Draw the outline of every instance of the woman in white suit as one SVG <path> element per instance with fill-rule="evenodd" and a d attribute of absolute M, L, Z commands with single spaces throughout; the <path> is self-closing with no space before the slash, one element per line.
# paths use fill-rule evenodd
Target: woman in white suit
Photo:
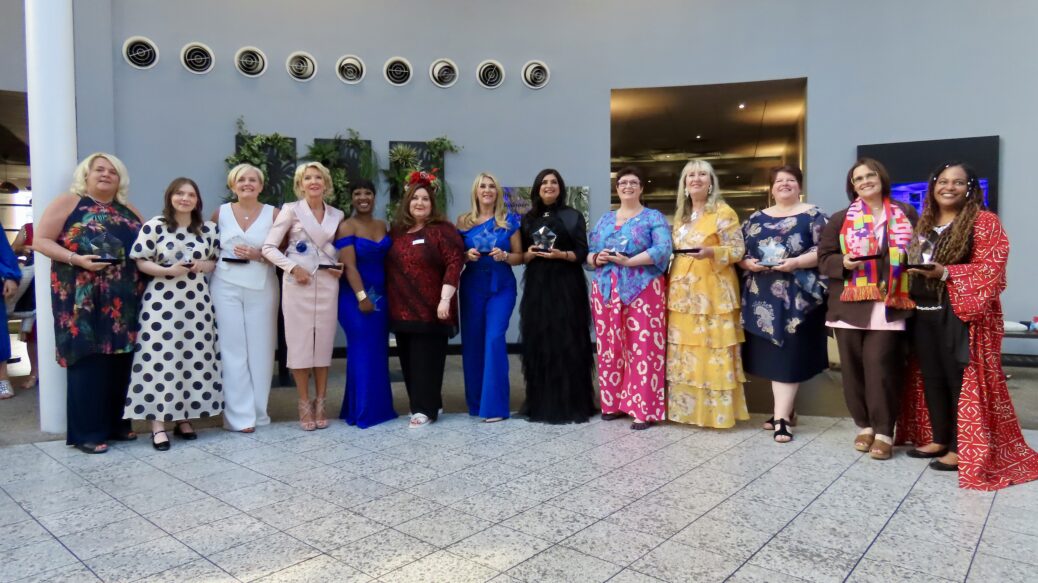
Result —
<path fill-rule="evenodd" d="M 276 322 L 280 291 L 273 265 L 264 259 L 261 249 L 279 210 L 258 201 L 258 197 L 264 186 L 264 176 L 261 170 L 249 164 L 239 164 L 228 173 L 228 186 L 238 200 L 220 206 L 211 219 L 219 225 L 221 248 L 220 260 L 211 281 L 216 318 L 221 340 L 224 396 L 224 421 L 227 429 L 251 434 L 256 427 L 270 424 L 267 407 L 272 378 L 276 340 Z"/>

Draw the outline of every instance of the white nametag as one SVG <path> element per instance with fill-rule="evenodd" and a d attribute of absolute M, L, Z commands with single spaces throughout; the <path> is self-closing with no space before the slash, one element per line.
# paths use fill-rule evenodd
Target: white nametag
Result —
<path fill-rule="evenodd" d="M 412 245 L 420 245 L 425 244 L 425 240 L 424 238 L 422 239 L 417 239 L 413 240 Z"/>

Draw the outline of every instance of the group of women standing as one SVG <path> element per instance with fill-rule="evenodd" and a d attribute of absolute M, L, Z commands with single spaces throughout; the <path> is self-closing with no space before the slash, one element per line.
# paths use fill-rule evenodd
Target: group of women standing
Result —
<path fill-rule="evenodd" d="M 173 422 L 176 437 L 195 439 L 190 420 L 223 413 L 225 428 L 248 433 L 266 423 L 279 295 L 274 266 L 285 271 L 280 291 L 290 367 L 298 389 L 300 424 L 305 431 L 328 427 L 325 403 L 336 318 L 346 332 L 349 350 L 342 419 L 363 429 L 395 417 L 388 373 L 388 335 L 394 332 L 415 428 L 434 422 L 442 408 L 441 390 L 448 339 L 461 328 L 468 413 L 492 423 L 509 417 L 509 373 L 505 336 L 518 294 L 513 266 L 526 264 L 520 320 L 526 399 L 520 411 L 533 422 L 583 422 L 596 412 L 593 378 L 595 351 L 602 418 L 629 417 L 637 431 L 663 419 L 725 429 L 748 417 L 743 390 L 744 370 L 772 381 L 775 410 L 765 425 L 779 443 L 793 440 L 797 385 L 826 368 L 826 325 L 837 335 L 847 406 L 859 430 L 853 445 L 876 459 L 889 459 L 896 438 L 917 444 L 908 455 L 931 458 L 934 469 L 959 469 L 963 486 L 989 489 L 1038 478 L 1038 456 L 1024 444 L 999 364 L 1001 313 L 998 297 L 1004 286 L 1008 241 L 995 215 L 983 209 L 977 176 L 962 162 L 943 164 L 931 178 L 921 221 L 912 208 L 890 199 L 890 178 L 877 160 L 859 159 L 847 173 L 848 208 L 831 217 L 801 200 L 802 173 L 792 165 L 771 171 L 772 204 L 742 222 L 723 200 L 716 173 L 707 161 L 691 160 L 680 173 L 674 224 L 640 202 L 646 180 L 637 168 L 625 168 L 615 175 L 620 206 L 601 217 L 588 237 L 584 215 L 567 205 L 562 174 L 547 168 L 534 178 L 530 211 L 520 219 L 507 212 L 500 183 L 484 172 L 472 184 L 471 209 L 451 225 L 436 206 L 436 176 L 413 172 L 392 226 L 374 218 L 375 186 L 363 179 L 352 184 L 352 217 L 325 203 L 332 186 L 329 170 L 314 161 L 298 167 L 293 188 L 299 200 L 275 209 L 258 201 L 265 176 L 249 164 L 232 168 L 227 185 L 236 197 L 203 221 L 200 191 L 191 179 L 177 178 L 166 191 L 162 214 L 146 222 L 127 200 L 127 170 L 115 156 L 94 153 L 78 165 L 71 192 L 53 201 L 38 224 L 34 248 L 52 259 L 57 358 L 68 370 L 68 443 L 90 454 L 106 451 L 108 441 L 135 439 L 130 419 L 148 420 L 156 449 L 171 447 L 164 423 Z M 913 359 L 906 369 L 906 339 L 913 339 Z"/>

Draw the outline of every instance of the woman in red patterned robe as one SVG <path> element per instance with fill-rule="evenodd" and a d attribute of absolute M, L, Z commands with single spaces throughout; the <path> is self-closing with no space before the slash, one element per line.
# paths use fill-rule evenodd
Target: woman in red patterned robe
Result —
<path fill-rule="evenodd" d="M 923 237 L 935 242 L 930 269 L 911 269 L 916 276 L 912 289 L 917 305 L 916 365 L 912 365 L 899 422 L 899 440 L 917 445 L 909 453 L 910 457 L 934 458 L 930 467 L 940 470 L 958 470 L 960 487 L 981 490 L 994 490 L 1038 478 L 1038 454 L 1024 442 L 1001 367 L 1002 311 L 999 297 L 1006 285 L 1006 265 L 1009 249 L 1008 239 L 996 215 L 983 209 L 983 196 L 976 174 L 965 164 L 954 162 L 941 165 L 931 176 L 922 216 L 915 230 L 919 238 L 912 244 L 917 250 Z M 935 333 L 944 341 L 932 342 Z"/>

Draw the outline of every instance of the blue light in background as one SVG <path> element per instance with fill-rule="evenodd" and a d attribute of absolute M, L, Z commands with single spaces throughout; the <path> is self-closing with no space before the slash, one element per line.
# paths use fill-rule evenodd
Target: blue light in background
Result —
<path fill-rule="evenodd" d="M 925 180 L 920 182 L 902 183 L 893 183 L 891 189 L 891 197 L 895 200 L 903 202 L 912 206 L 921 214 L 928 184 Z M 983 195 L 984 206 L 988 207 L 988 180 L 982 177 L 979 182 Z"/>

